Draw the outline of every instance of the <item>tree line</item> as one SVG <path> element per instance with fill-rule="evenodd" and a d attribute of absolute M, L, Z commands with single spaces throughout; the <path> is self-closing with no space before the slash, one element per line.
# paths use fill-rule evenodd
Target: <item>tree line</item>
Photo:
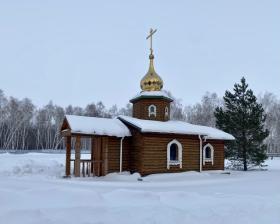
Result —
<path fill-rule="evenodd" d="M 55 105 L 51 101 L 46 105 L 41 108 L 35 106 L 30 99 L 26 98 L 20 100 L 16 98 L 4 96 L 4 91 L 0 90 L 0 149 L 19 149 L 23 150 L 36 149 L 63 149 L 63 140 L 60 135 L 59 129 L 65 114 L 74 115 L 78 115 L 100 117 L 110 118 L 119 115 L 131 115 L 132 108 L 130 104 L 127 104 L 126 107 L 119 108 L 115 105 L 108 109 L 104 105 L 102 102 L 92 103 L 88 104 L 85 108 L 70 105 L 65 108 Z"/>
<path fill-rule="evenodd" d="M 70 105 L 64 108 L 51 102 L 40 108 L 36 107 L 29 98 L 20 99 L 5 96 L 4 92 L 0 89 L 0 149 L 63 149 L 63 141 L 59 133 L 59 129 L 63 118 L 65 114 L 112 118 L 121 115 L 131 116 L 132 112 L 132 105 L 128 104 L 124 107 L 119 108 L 116 104 L 107 109 L 102 102 L 92 103 L 83 108 L 78 106 L 74 106 Z M 206 92 L 199 103 L 192 105 L 183 105 L 182 101 L 173 97 L 174 101 L 171 106 L 171 119 L 176 120 L 182 120 L 191 123 L 215 127 L 217 121 L 215 115 L 216 108 L 220 107 L 225 108 L 224 100 L 215 93 Z M 277 148 L 280 142 L 280 101 L 274 94 L 267 92 L 258 96 L 258 101 L 262 106 L 266 115 L 264 125 L 269 131 L 269 136 L 264 140 L 270 148 Z M 169 93 L 170 97 L 173 94 Z"/>

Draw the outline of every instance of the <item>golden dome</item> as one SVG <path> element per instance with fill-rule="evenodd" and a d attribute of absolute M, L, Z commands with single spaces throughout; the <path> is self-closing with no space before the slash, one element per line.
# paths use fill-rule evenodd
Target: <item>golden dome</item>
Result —
<path fill-rule="evenodd" d="M 150 62 L 149 69 L 145 76 L 142 79 L 140 85 L 142 90 L 145 91 L 159 91 L 162 89 L 163 85 L 163 81 L 159 75 L 155 72 L 153 61 L 154 60 L 154 56 L 151 51 L 151 53 L 149 56 Z"/>

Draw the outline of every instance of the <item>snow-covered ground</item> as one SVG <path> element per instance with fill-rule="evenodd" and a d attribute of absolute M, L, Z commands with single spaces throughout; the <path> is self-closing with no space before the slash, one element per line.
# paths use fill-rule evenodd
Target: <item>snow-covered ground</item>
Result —
<path fill-rule="evenodd" d="M 65 155 L 61 154 L 29 153 L 27 154 L 0 154 L 0 223 L 6 224 L 61 224 L 118 223 L 122 224 L 129 223 L 220 223 L 261 224 L 280 223 L 280 159 L 268 160 L 268 171 L 233 171 L 230 175 L 220 171 L 196 173 L 192 172 L 173 174 L 150 175 L 137 182 L 139 175 L 119 174 L 111 174 L 101 178 L 81 178 L 63 179 Z"/>

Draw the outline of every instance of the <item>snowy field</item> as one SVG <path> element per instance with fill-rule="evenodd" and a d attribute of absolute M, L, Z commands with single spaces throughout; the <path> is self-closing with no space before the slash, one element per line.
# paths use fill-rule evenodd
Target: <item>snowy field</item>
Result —
<path fill-rule="evenodd" d="M 280 159 L 267 160 L 267 171 L 255 171 L 241 172 L 235 171 L 230 174 L 224 174 L 220 171 L 199 173 L 193 172 L 174 174 L 153 175 L 143 178 L 143 181 L 137 181 L 138 175 L 118 174 L 113 174 L 100 178 L 79 178 L 65 179 L 61 178 L 64 172 L 64 163 L 65 155 L 59 154 L 31 153 L 14 155 L 16 154 L 0 154 L 0 224 L 66 224 L 117 223 L 121 224 L 130 223 L 161 223 L 209 223 L 222 224 L 227 223 L 280 224 Z"/>

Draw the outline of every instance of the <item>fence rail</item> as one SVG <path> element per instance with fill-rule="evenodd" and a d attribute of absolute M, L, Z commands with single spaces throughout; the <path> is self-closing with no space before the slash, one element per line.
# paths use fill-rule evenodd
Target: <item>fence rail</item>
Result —
<path fill-rule="evenodd" d="M 273 145 L 269 145 L 268 148 L 267 152 L 267 156 L 272 157 L 280 157 L 280 147 L 279 149 L 278 145 L 271 144 Z"/>
<path fill-rule="evenodd" d="M 81 159 L 80 162 L 80 175 L 84 177 L 88 176 L 88 177 L 100 175 L 100 164 L 104 163 L 103 162 L 102 160 L 95 160 L 93 161 L 89 159 Z M 75 159 L 70 159 L 71 163 L 73 163 L 73 175 L 75 175 L 75 165 L 76 167 Z"/>
<path fill-rule="evenodd" d="M 267 156 L 270 157 L 280 157 L 280 153 L 267 153 Z"/>

